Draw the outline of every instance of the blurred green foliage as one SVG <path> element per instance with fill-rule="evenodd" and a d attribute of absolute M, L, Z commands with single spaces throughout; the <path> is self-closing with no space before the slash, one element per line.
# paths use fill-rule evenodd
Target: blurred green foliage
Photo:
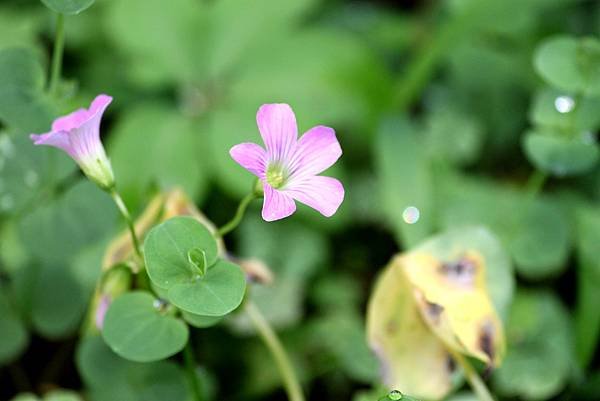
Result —
<path fill-rule="evenodd" d="M 389 390 L 381 388 L 377 361 L 366 345 L 364 331 L 365 304 L 377 273 L 398 250 L 411 249 L 443 231 L 481 225 L 495 234 L 511 263 L 500 260 L 497 281 L 489 284 L 507 328 L 506 364 L 491 374 L 491 387 L 499 399 L 600 399 L 600 355 L 598 350 L 600 287 L 600 170 L 596 137 L 600 124 L 600 3 L 586 0 L 465 0 L 427 1 L 260 0 L 3 0 L 0 4 L 0 399 L 10 399 L 20 392 L 36 392 L 46 401 L 77 400 L 79 395 L 46 391 L 60 387 L 73 389 L 93 401 L 191 401 L 190 383 L 176 359 L 141 363 L 121 359 L 99 337 L 77 338 L 95 284 L 104 248 L 121 227 L 109 198 L 82 179 L 66 156 L 51 148 L 33 148 L 26 134 L 47 132 L 53 117 L 86 104 L 99 92 L 115 97 L 103 123 L 103 138 L 125 200 L 138 214 L 156 191 L 180 185 L 217 224 L 227 221 L 237 201 L 252 185 L 252 177 L 232 161 L 227 150 L 238 142 L 259 142 L 254 113 L 262 103 L 285 102 L 294 107 L 302 132 L 319 123 L 335 128 L 345 154 L 332 173 L 345 183 L 347 198 L 337 215 L 328 221 L 306 208 L 288 220 L 268 224 L 259 219 L 258 205 L 253 205 L 228 248 L 234 255 L 261 259 L 275 272 L 274 284 L 252 286 L 249 294 L 279 331 L 311 399 L 375 401 Z M 273 363 L 242 315 L 234 315 L 214 327 L 190 330 L 202 368 L 198 373 L 207 400 L 284 400 Z M 54 10 L 67 13 L 64 73 L 56 98 L 46 92 L 55 22 Z M 411 206 L 419 209 L 418 221 L 408 225 L 404 211 Z M 448 400 L 473 400 L 471 393 L 458 393 Z M 36 400 L 34 395 L 22 395 L 16 400 Z"/>

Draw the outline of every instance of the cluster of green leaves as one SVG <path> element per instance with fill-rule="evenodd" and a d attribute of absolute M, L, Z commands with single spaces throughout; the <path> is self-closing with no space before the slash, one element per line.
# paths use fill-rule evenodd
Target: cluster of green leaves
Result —
<path fill-rule="evenodd" d="M 242 301 L 246 288 L 245 276 L 239 266 L 219 257 L 217 243 L 210 230 L 192 217 L 174 217 L 153 228 L 146 237 L 144 248 L 145 262 L 147 273 L 158 294 L 165 298 L 156 298 L 151 292 L 139 291 L 129 292 L 118 297 L 110 306 L 106 315 L 102 332 L 107 344 L 119 355 L 132 361 L 145 362 L 162 360 L 181 351 L 188 341 L 188 328 L 184 321 L 195 327 L 206 327 L 218 323 L 221 318 L 236 309 Z M 183 321 L 174 315 L 180 310 Z"/>
<path fill-rule="evenodd" d="M 329 221 L 304 208 L 287 221 L 268 224 L 260 220 L 258 205 L 252 205 L 229 250 L 241 257 L 256 258 L 274 270 L 274 284 L 253 286 L 247 293 L 281 335 L 307 390 L 322 399 L 375 401 L 388 391 L 381 388 L 378 362 L 365 344 L 364 309 L 377 270 L 399 249 L 433 246 L 442 258 L 456 244 L 472 241 L 463 227 L 484 226 L 500 241 L 488 279 L 491 296 L 505 323 L 508 347 L 504 366 L 492 374 L 491 385 L 499 398 L 548 399 L 566 391 L 574 398 L 596 400 L 600 395 L 597 349 L 600 321 L 597 311 L 600 264 L 596 256 L 600 235 L 600 172 L 595 135 L 599 127 L 598 40 L 597 17 L 600 5 L 580 0 L 450 0 L 429 6 L 423 1 L 410 8 L 364 1 L 192 0 L 4 0 L 0 6 L 0 367 L 22 364 L 34 382 L 40 379 L 30 361 L 42 343 L 47 356 L 77 336 L 96 283 L 105 246 L 121 226 L 109 197 L 81 179 L 70 159 L 53 149 L 31 146 L 27 133 L 48 131 L 53 117 L 83 106 L 99 92 L 114 96 L 101 132 L 125 201 L 139 212 L 155 191 L 179 186 L 219 223 L 230 216 L 235 199 L 250 190 L 252 178 L 229 158 L 228 149 L 238 142 L 260 142 L 253 117 L 262 103 L 285 102 L 293 105 L 302 131 L 319 124 L 335 127 L 345 155 L 331 173 L 343 180 L 348 195 L 338 214 Z M 213 238 L 200 223 L 180 217 L 157 226 L 145 242 L 150 287 L 117 297 L 107 314 L 103 336 L 80 340 L 74 357 L 86 399 L 94 401 L 191 400 L 191 383 L 174 355 L 192 338 L 204 369 L 198 372 L 206 399 L 280 399 L 281 378 L 242 314 L 228 315 L 244 297 L 244 278 L 238 267 L 217 254 Z M 66 14 L 65 74 L 55 98 L 46 91 L 55 13 Z M 18 389 L 4 368 L 0 372 L 0 398 L 12 397 Z M 410 205 L 420 211 L 416 224 L 406 224 L 404 212 Z M 67 368 L 52 378 L 58 386 L 71 387 Z M 458 393 L 449 400 L 473 400 L 471 393 Z M 75 396 L 49 393 L 43 399 L 69 399 Z M 354 392 L 356 386 L 374 385 L 374 390 Z M 179 250 L 165 238 L 176 236 Z M 525 178 L 539 170 L 529 186 Z M 546 176 L 544 189 L 533 193 Z"/>

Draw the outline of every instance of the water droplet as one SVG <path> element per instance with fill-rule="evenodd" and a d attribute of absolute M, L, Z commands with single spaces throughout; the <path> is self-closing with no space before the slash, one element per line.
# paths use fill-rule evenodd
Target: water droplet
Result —
<path fill-rule="evenodd" d="M 39 180 L 38 174 L 35 171 L 31 170 L 25 173 L 25 183 L 28 187 L 32 188 L 36 186 Z"/>
<path fill-rule="evenodd" d="M 165 300 L 161 299 L 155 299 L 153 303 L 153 307 L 157 310 L 159 311 L 163 311 L 167 306 L 168 304 Z"/>
<path fill-rule="evenodd" d="M 397 390 L 393 390 L 388 394 L 388 398 L 391 400 L 400 400 L 404 397 L 403 396 L 401 392 Z"/>
<path fill-rule="evenodd" d="M 9 195 L 4 195 L 0 200 L 0 210 L 7 210 L 12 209 L 14 205 L 14 201 L 12 197 Z"/>
<path fill-rule="evenodd" d="M 418 221 L 420 217 L 420 213 L 419 209 L 413 206 L 408 206 L 403 212 L 402 216 L 404 221 L 408 224 L 414 224 Z"/>
<path fill-rule="evenodd" d="M 575 106 L 575 102 L 573 98 L 569 96 L 560 96 L 555 99 L 554 104 L 554 105 L 556 109 L 559 113 L 567 113 L 571 112 L 574 108 Z"/>

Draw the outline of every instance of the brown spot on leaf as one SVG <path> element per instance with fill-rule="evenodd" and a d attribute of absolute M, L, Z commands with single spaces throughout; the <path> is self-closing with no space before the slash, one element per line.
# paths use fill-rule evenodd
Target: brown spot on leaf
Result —
<path fill-rule="evenodd" d="M 456 363 L 452 356 L 448 354 L 446 358 L 446 365 L 449 373 L 452 374 L 456 369 Z"/>
<path fill-rule="evenodd" d="M 492 323 L 487 321 L 482 325 L 479 337 L 479 347 L 489 358 L 491 364 L 493 364 L 495 354 L 494 345 L 494 327 Z"/>
<path fill-rule="evenodd" d="M 387 323 L 386 328 L 386 330 L 389 335 L 394 335 L 396 332 L 398 328 L 398 324 L 397 324 L 396 320 L 391 320 Z"/>
<path fill-rule="evenodd" d="M 476 261 L 466 256 L 462 256 L 459 260 L 441 264 L 439 271 L 451 282 L 464 286 L 473 286 L 474 284 L 478 266 Z"/>
<path fill-rule="evenodd" d="M 440 317 L 443 311 L 444 311 L 444 307 L 438 304 L 426 301 L 426 312 L 428 317 L 433 323 L 438 324 L 440 321 Z"/>

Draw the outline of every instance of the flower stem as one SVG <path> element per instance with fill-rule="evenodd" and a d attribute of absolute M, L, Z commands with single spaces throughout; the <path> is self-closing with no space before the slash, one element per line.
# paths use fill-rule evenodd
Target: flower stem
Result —
<path fill-rule="evenodd" d="M 64 15 L 58 12 L 56 20 L 56 29 L 53 52 L 50 76 L 49 91 L 51 95 L 56 95 L 57 89 L 61 74 L 62 63 L 63 57 L 65 36 L 64 33 Z"/>
<path fill-rule="evenodd" d="M 196 372 L 196 367 L 197 365 L 194 354 L 191 344 L 191 340 L 189 340 L 183 350 L 183 354 L 186 370 L 188 374 L 194 397 L 194 401 L 202 401 L 204 397 L 203 396 L 201 388 L 201 384 L 198 379 Z"/>
<path fill-rule="evenodd" d="M 119 193 L 117 192 L 115 188 L 110 189 L 110 194 L 114 201 L 121 214 L 126 221 L 129 230 L 136 255 L 142 260 L 143 260 L 140 244 L 135 230 L 134 224 L 128 209 Z"/>
<path fill-rule="evenodd" d="M 453 350 L 449 350 L 453 357 L 459 364 L 463 370 L 466 377 L 472 389 L 480 401 L 495 401 L 493 397 L 485 384 L 477 372 L 463 355 Z"/>
<path fill-rule="evenodd" d="M 217 235 L 221 237 L 225 235 L 230 232 L 238 226 L 242 219 L 248 206 L 251 202 L 253 200 L 259 196 L 253 191 L 247 195 L 241 200 L 236 212 L 233 218 L 227 223 L 221 227 L 217 231 Z"/>
<path fill-rule="evenodd" d="M 287 354 L 284 348 L 276 334 L 260 311 L 249 299 L 245 304 L 245 311 L 249 317 L 261 338 L 271 353 L 281 373 L 287 395 L 290 401 L 305 401 L 300 385 Z"/>

